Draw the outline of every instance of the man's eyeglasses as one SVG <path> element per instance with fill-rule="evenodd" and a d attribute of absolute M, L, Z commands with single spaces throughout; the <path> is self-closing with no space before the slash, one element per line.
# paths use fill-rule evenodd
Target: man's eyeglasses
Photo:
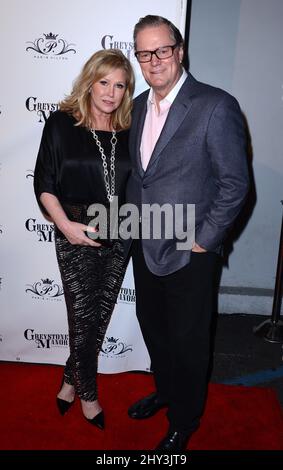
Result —
<path fill-rule="evenodd" d="M 152 59 L 153 54 L 159 59 L 161 60 L 169 58 L 173 55 L 174 49 L 179 45 L 177 44 L 173 45 L 170 45 L 161 47 L 153 51 L 137 51 L 136 50 L 135 55 L 139 63 L 143 63 L 150 62 Z"/>

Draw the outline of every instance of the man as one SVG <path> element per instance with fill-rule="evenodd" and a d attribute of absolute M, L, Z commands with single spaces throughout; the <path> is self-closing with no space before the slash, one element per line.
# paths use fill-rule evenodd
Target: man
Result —
<path fill-rule="evenodd" d="M 167 19 L 157 16 L 148 15 L 138 21 L 134 31 L 135 53 L 145 79 L 151 88 L 136 98 L 130 135 L 130 148 L 133 170 L 128 187 L 128 201 L 140 207 L 144 204 L 183 204 L 185 217 L 187 204 L 195 204 L 195 241 L 191 249 L 177 250 L 177 239 L 151 239 L 134 240 L 132 248 L 138 319 L 151 358 L 156 387 L 156 392 L 129 407 L 129 417 L 137 419 L 149 418 L 164 407 L 168 407 L 169 430 L 155 449 L 166 451 L 180 451 L 185 449 L 191 435 L 197 428 L 203 411 L 206 395 L 210 345 L 210 330 L 213 290 L 215 282 L 217 262 L 224 238 L 242 207 L 248 188 L 245 133 L 241 112 L 237 101 L 226 92 L 197 81 L 183 69 L 183 39 L 178 29 Z"/>

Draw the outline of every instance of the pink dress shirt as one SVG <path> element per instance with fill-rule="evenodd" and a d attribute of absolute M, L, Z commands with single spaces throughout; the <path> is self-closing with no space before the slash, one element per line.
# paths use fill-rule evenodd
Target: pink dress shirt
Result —
<path fill-rule="evenodd" d="M 174 87 L 166 97 L 159 102 L 159 110 L 156 103 L 154 93 L 152 89 L 150 90 L 147 105 L 147 112 L 144 124 L 142 137 L 140 146 L 142 166 L 145 172 L 149 162 L 154 148 L 163 128 L 171 106 L 188 75 L 184 69 L 180 78 Z"/>

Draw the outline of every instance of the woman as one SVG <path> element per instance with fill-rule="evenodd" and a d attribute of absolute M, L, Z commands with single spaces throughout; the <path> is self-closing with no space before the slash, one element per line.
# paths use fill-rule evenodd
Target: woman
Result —
<path fill-rule="evenodd" d="M 83 414 L 88 422 L 102 429 L 104 428 L 104 415 L 97 398 L 97 358 L 116 300 L 122 281 L 125 269 L 122 244 L 119 238 L 105 245 L 96 241 L 91 233 L 98 230 L 88 225 L 87 208 L 94 203 L 102 204 L 109 211 L 109 203 L 117 196 L 119 206 L 123 203 L 124 191 L 130 168 L 128 149 L 128 129 L 130 125 L 133 92 L 134 88 L 134 76 L 130 63 L 120 50 L 103 50 L 95 53 L 86 63 L 74 84 L 71 94 L 60 103 L 59 111 L 53 113 L 48 119 L 44 128 L 36 165 L 34 179 L 34 188 L 39 205 L 55 224 L 55 239 L 56 253 L 63 284 L 68 317 L 70 355 L 66 363 L 61 389 L 57 396 L 57 406 L 63 416 L 69 409 L 74 401 L 76 395 L 80 398 Z"/>

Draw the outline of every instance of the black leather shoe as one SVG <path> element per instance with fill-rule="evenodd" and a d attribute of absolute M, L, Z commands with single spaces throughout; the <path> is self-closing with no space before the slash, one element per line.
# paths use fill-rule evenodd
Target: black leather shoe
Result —
<path fill-rule="evenodd" d="M 171 452 L 175 451 L 177 452 L 184 451 L 186 448 L 191 434 L 183 433 L 176 431 L 169 431 L 165 437 L 164 437 L 156 448 L 156 450 Z"/>
<path fill-rule="evenodd" d="M 73 404 L 74 403 L 74 399 L 72 402 L 69 402 L 65 400 L 61 399 L 57 397 L 56 399 L 57 407 L 59 411 L 62 416 L 68 411 Z"/>
<path fill-rule="evenodd" d="M 131 406 L 128 410 L 128 414 L 130 418 L 137 419 L 145 419 L 150 417 L 154 415 L 161 409 L 167 406 L 165 403 L 161 403 L 158 401 L 157 392 L 156 394 L 155 392 L 150 395 L 140 400 Z"/>
<path fill-rule="evenodd" d="M 102 430 L 104 429 L 104 413 L 105 412 L 101 411 L 95 417 L 90 419 L 85 417 L 88 422 L 93 425 L 97 427 Z"/>

